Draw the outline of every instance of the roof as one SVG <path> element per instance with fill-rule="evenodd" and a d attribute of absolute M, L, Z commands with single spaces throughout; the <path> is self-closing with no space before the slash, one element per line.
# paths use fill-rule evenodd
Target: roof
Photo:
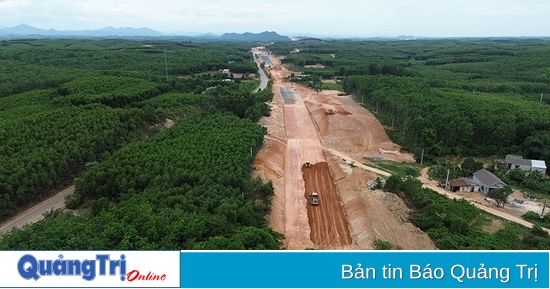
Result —
<path fill-rule="evenodd" d="M 540 160 L 531 160 L 531 167 L 534 168 L 542 168 L 546 169 L 547 168 L 545 162 L 546 161 Z"/>
<path fill-rule="evenodd" d="M 507 185 L 495 175 L 492 173 L 484 169 L 480 170 L 473 173 L 473 175 L 484 185 L 488 187 L 494 187 L 496 186 L 501 187 Z"/>
<path fill-rule="evenodd" d="M 510 154 L 506 155 L 505 162 L 508 164 L 527 165 L 531 165 L 531 160 L 525 159 L 523 159 L 523 157 L 519 155 L 515 155 Z"/>
<path fill-rule="evenodd" d="M 462 187 L 473 186 L 477 186 L 477 184 L 471 180 L 467 178 L 462 178 L 460 179 L 451 180 L 450 182 L 450 186 L 453 187 Z"/>

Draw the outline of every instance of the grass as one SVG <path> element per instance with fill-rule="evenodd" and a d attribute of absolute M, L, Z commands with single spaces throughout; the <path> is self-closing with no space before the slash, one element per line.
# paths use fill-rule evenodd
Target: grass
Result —
<path fill-rule="evenodd" d="M 405 176 L 409 175 L 415 177 L 420 176 L 420 172 L 421 168 L 419 164 L 406 162 L 397 162 L 386 160 L 375 160 L 370 158 L 364 157 L 364 161 L 365 165 L 372 166 L 396 175 Z"/>
<path fill-rule="evenodd" d="M 541 221 L 540 217 L 540 213 L 542 212 L 532 212 L 532 211 L 525 213 L 522 217 L 522 219 L 542 227 L 550 229 L 550 209 L 546 208 L 545 212 L 544 217 Z"/>
<path fill-rule="evenodd" d="M 499 158 L 495 156 L 485 157 L 477 157 L 459 156 L 455 156 L 449 155 L 451 156 L 445 156 L 434 158 L 440 163 L 449 163 L 457 165 L 461 165 L 465 158 L 471 158 L 473 159 L 477 162 L 482 162 L 486 168 L 494 164 L 494 160 Z"/>
<path fill-rule="evenodd" d="M 321 89 L 328 90 L 334 90 L 343 91 L 343 88 L 341 84 L 335 83 L 322 83 L 321 85 Z"/>
<path fill-rule="evenodd" d="M 243 91 L 249 91 L 251 92 L 260 86 L 260 81 L 258 80 L 243 80 L 241 83 L 240 90 Z"/>

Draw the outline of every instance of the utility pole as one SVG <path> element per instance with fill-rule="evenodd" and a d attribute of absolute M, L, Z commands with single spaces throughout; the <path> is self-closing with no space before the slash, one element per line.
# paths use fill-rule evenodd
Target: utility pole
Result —
<path fill-rule="evenodd" d="M 253 151 L 251 146 L 250 148 L 250 152 L 251 158 L 253 155 Z"/>
<path fill-rule="evenodd" d="M 540 101 L 542 101 L 543 97 L 543 93 L 541 93 Z"/>
<path fill-rule="evenodd" d="M 361 104 L 363 104 L 364 96 L 363 94 L 362 96 L 362 100 Z"/>
<path fill-rule="evenodd" d="M 448 169 L 446 180 L 445 185 L 445 189 L 447 189 L 449 177 L 450 171 L 450 169 Z"/>
<path fill-rule="evenodd" d="M 165 62 L 165 66 L 166 74 L 167 84 L 169 83 L 168 78 L 167 62 L 166 49 L 164 49 Z"/>
<path fill-rule="evenodd" d="M 424 150 L 424 149 L 423 147 L 421 157 L 421 163 L 420 163 L 422 167 L 423 162 Z"/>
<path fill-rule="evenodd" d="M 540 217 L 541 222 L 542 221 L 544 217 L 544 212 L 546 207 L 546 203 L 548 195 L 546 193 L 545 198 L 545 199 L 542 210 Z"/>

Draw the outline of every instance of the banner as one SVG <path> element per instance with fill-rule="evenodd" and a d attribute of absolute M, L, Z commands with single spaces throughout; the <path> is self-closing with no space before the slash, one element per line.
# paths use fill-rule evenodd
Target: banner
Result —
<path fill-rule="evenodd" d="M 323 251 L 302 251 L 0 251 L 0 288 L 550 288 L 550 253 L 546 251 Z"/>
<path fill-rule="evenodd" d="M 549 252 L 487 251 L 310 251 L 229 251 L 223 252 L 183 251 L 181 259 L 181 287 L 186 288 L 549 288 Z"/>
<path fill-rule="evenodd" d="M 0 251 L 0 288 L 113 288 L 138 288 L 142 287 L 173 288 L 180 288 L 180 251 Z"/>

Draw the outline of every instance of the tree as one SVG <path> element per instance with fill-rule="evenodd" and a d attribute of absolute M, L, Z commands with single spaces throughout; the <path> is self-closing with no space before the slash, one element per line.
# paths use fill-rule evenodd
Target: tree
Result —
<path fill-rule="evenodd" d="M 512 193 L 512 189 L 510 187 L 506 186 L 504 188 L 494 189 L 489 191 L 487 195 L 490 198 L 494 199 L 497 204 L 497 207 L 501 206 L 503 207 L 507 200 L 507 197 Z"/>
<path fill-rule="evenodd" d="M 396 175 L 391 175 L 386 181 L 384 186 L 384 190 L 394 193 L 398 192 L 400 187 L 402 183 L 402 181 L 400 177 Z"/>
<path fill-rule="evenodd" d="M 391 243 L 380 239 L 375 239 L 374 244 L 375 250 L 391 250 L 393 246 L 392 245 Z"/>
<path fill-rule="evenodd" d="M 461 165 L 461 168 L 464 176 L 469 176 L 473 174 L 475 172 L 481 169 L 483 169 L 483 163 L 481 162 L 477 162 L 472 158 L 465 158 Z"/>
<path fill-rule="evenodd" d="M 524 155 L 528 158 L 533 159 L 537 159 L 550 160 L 550 133 L 536 133 L 532 135 L 527 137 L 524 142 L 522 146 L 523 146 Z"/>

